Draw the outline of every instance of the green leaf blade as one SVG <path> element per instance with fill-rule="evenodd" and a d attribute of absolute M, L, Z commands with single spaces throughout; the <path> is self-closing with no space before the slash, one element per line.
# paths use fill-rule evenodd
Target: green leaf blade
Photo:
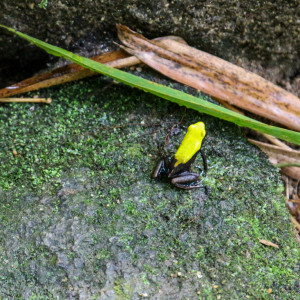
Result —
<path fill-rule="evenodd" d="M 234 123 L 239 126 L 253 129 L 263 133 L 269 134 L 281 139 L 295 144 L 300 145 L 300 133 L 290 130 L 268 125 L 237 113 L 212 103 L 177 90 L 164 86 L 160 85 L 139 77 L 94 61 L 90 59 L 82 57 L 71 52 L 39 40 L 5 26 L 1 25 L 0 26 L 16 34 L 48 52 L 49 54 L 65 58 L 95 72 L 105 75 L 125 84 L 153 94 L 178 104 L 215 117 Z"/>

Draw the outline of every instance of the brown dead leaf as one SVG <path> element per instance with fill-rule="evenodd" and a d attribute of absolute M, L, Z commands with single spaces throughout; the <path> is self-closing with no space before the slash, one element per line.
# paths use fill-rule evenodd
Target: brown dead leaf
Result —
<path fill-rule="evenodd" d="M 146 64 L 167 76 L 184 84 L 191 86 L 227 103 L 244 109 L 256 114 L 284 125 L 295 130 L 300 131 L 300 101 L 297 97 L 257 75 L 244 69 L 219 58 L 189 46 L 177 42 L 173 40 L 162 47 L 155 42 L 150 40 L 122 25 L 117 25 L 119 38 L 126 47 L 123 47 L 127 52 L 137 57 Z"/>
<path fill-rule="evenodd" d="M 272 164 L 277 165 L 283 162 L 288 163 L 295 164 L 299 164 L 300 162 L 300 151 L 295 150 L 291 149 L 285 149 L 281 147 L 264 143 L 250 139 L 248 139 L 250 142 L 256 145 L 264 152 L 268 155 L 269 159 Z M 294 179 L 299 180 L 300 180 L 300 167 L 288 166 L 290 167 L 285 167 L 281 168 L 281 172 Z"/>
<path fill-rule="evenodd" d="M 259 242 L 264 245 L 269 246 L 276 248 L 278 248 L 280 247 L 276 244 L 267 240 L 261 239 L 259 239 Z"/>

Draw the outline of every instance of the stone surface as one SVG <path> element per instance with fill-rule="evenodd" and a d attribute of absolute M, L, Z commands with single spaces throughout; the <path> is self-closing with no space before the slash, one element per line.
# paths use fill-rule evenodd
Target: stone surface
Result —
<path fill-rule="evenodd" d="M 47 7 L 43 9 L 38 6 L 39 0 L 26 1 L 22 0 L 11 1 L 3 0 L 0 4 L 0 17 L 1 23 L 43 40 L 78 53 L 90 56 L 114 47 L 112 42 L 116 39 L 115 23 L 121 23 L 141 32 L 150 38 L 171 34 L 181 36 L 191 45 L 259 73 L 268 79 L 300 95 L 300 79 L 299 75 L 300 63 L 299 53 L 300 45 L 300 8 L 298 0 L 284 1 L 226 1 L 222 0 L 200 1 L 194 0 L 164 1 L 154 0 L 150 2 L 133 0 L 115 1 L 106 0 L 98 1 L 85 0 L 80 2 L 73 0 L 48 1 Z M 5 85 L 4 79 L 16 80 L 33 73 L 45 66 L 51 59 L 41 51 L 1 29 L 0 57 L 1 85 Z M 25 75 L 24 70 L 28 71 Z"/>
<path fill-rule="evenodd" d="M 52 105 L 20 104 L 0 105 L 0 128 L 2 135 L 0 142 L 0 299 L 219 299 L 296 299 L 299 294 L 299 248 L 295 241 L 282 195 L 282 184 L 277 170 L 272 167 L 262 153 L 247 142 L 239 128 L 228 123 L 184 109 L 150 95 L 119 85 L 106 87 L 111 82 L 100 77 L 39 92 L 40 96 L 53 97 Z M 159 148 L 174 124 L 179 128 L 179 134 L 173 136 L 167 151 L 172 155 L 178 146 L 189 124 L 201 120 L 206 123 L 207 135 L 203 148 L 208 158 L 209 170 L 201 182 L 208 188 L 188 191 L 176 189 L 167 182 L 150 180 L 150 173 L 160 155 Z M 279 245 L 278 249 L 259 244 L 259 238 L 269 240 Z M 193 170 L 201 173 L 201 159 L 197 158 Z"/>

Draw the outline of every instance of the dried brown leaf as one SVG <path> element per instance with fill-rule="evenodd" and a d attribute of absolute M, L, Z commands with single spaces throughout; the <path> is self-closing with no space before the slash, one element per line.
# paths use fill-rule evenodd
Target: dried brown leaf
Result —
<path fill-rule="evenodd" d="M 283 162 L 299 164 L 300 162 L 300 151 L 295 150 L 291 149 L 285 149 L 281 147 L 264 143 L 250 139 L 249 140 L 250 142 L 256 145 L 264 152 L 268 155 L 269 159 L 272 164 L 277 165 Z M 300 180 L 300 167 L 296 167 L 290 166 L 292 167 L 287 167 L 281 168 L 281 172 L 292 178 L 296 180 Z"/>
<path fill-rule="evenodd" d="M 173 40 L 162 47 L 158 45 L 155 41 L 151 41 L 139 34 L 122 25 L 117 25 L 119 38 L 126 47 L 124 49 L 135 56 L 148 65 L 165 75 L 171 78 L 200 90 L 216 98 L 264 117 L 284 125 L 295 130 L 300 131 L 300 101 L 297 97 L 257 75 L 217 57 L 178 42 Z"/>

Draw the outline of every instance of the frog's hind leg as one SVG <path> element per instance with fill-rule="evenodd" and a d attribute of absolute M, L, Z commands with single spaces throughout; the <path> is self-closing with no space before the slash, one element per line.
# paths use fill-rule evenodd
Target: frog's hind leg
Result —
<path fill-rule="evenodd" d="M 188 172 L 184 172 L 179 175 L 173 178 L 172 177 L 171 183 L 177 187 L 183 189 L 191 189 L 198 188 L 202 187 L 202 186 L 195 184 L 199 179 L 200 178 L 199 174 L 195 173 Z"/>
<path fill-rule="evenodd" d="M 204 172 L 205 176 L 207 174 L 208 168 L 207 160 L 206 155 L 202 152 L 204 151 L 200 150 L 201 157 L 202 157 Z"/>

